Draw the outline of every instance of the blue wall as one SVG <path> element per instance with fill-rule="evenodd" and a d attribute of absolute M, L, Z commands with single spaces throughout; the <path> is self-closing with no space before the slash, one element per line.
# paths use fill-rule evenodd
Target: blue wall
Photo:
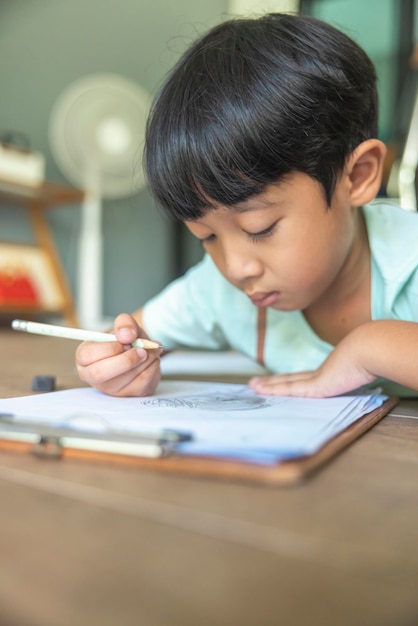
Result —
<path fill-rule="evenodd" d="M 399 0 L 317 0 L 313 5 L 313 15 L 330 23 L 342 30 L 364 48 L 371 58 L 375 65 L 378 77 L 378 84 L 380 104 L 380 113 L 379 118 L 380 136 L 383 141 L 389 141 L 393 139 L 394 126 L 393 121 L 395 112 L 396 94 L 397 85 L 396 80 L 396 56 L 398 44 L 398 13 L 400 4 Z"/>

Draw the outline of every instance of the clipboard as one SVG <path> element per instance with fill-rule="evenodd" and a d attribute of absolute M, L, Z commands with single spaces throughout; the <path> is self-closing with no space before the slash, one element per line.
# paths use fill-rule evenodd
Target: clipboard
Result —
<path fill-rule="evenodd" d="M 399 401 L 397 397 L 389 397 L 381 406 L 364 415 L 326 443 L 315 454 L 281 462 L 271 465 L 263 465 L 252 462 L 205 456 L 180 455 L 175 449 L 179 442 L 188 440 L 190 433 L 174 432 L 163 432 L 152 436 L 152 442 L 149 433 L 142 436 L 122 435 L 116 436 L 113 432 L 111 437 L 90 432 L 74 434 L 67 429 L 46 427 L 38 428 L 32 426 L 32 431 L 23 425 L 23 430 L 16 434 L 16 428 L 0 430 L 0 450 L 34 454 L 39 457 L 53 459 L 71 459 L 108 464 L 117 464 L 135 468 L 190 476 L 277 486 L 289 486 L 299 483 L 322 467 L 365 433 L 393 409 Z M 149 454 L 144 455 L 144 444 L 149 446 Z"/>

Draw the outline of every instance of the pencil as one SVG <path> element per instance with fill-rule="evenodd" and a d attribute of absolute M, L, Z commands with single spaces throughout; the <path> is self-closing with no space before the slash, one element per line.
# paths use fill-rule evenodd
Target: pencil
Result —
<path fill-rule="evenodd" d="M 43 335 L 83 341 L 106 342 L 113 342 L 118 341 L 114 334 L 107 333 L 88 330 L 47 324 L 16 319 L 12 321 L 11 325 L 14 330 Z M 151 340 L 138 338 L 131 344 L 133 347 L 142 348 L 147 350 L 163 348 L 160 344 Z"/>

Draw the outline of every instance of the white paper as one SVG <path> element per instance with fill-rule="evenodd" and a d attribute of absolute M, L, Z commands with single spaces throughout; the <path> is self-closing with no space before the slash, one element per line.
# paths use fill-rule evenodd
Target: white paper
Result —
<path fill-rule="evenodd" d="M 248 357 L 236 351 L 175 351 L 164 356 L 161 360 L 161 370 L 163 375 L 177 376 L 204 375 L 219 375 L 256 376 L 269 374 L 267 370 L 256 362 Z"/>
<path fill-rule="evenodd" d="M 168 429 L 190 432 L 193 436 L 193 442 L 180 444 L 179 451 L 185 454 L 206 454 L 266 463 L 312 454 L 333 437 L 369 411 L 381 406 L 387 396 L 376 395 L 342 396 L 324 399 L 294 398 L 257 395 L 245 385 L 182 381 L 162 381 L 155 395 L 142 398 L 117 398 L 105 395 L 91 388 L 82 388 L 0 400 L 0 413 L 13 413 L 17 422 L 21 419 L 98 432 L 157 432 Z"/>

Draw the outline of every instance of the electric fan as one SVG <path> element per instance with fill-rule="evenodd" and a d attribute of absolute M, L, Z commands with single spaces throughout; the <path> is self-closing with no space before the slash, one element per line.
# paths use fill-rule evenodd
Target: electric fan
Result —
<path fill-rule="evenodd" d="M 49 138 L 52 153 L 63 174 L 76 186 L 85 190 L 85 200 L 82 205 L 77 276 L 77 308 L 81 325 L 87 328 L 96 328 L 107 324 L 103 318 L 103 247 L 102 224 L 102 200 L 126 197 L 137 193 L 145 183 L 143 172 L 140 166 L 150 99 L 147 92 L 131 80 L 115 74 L 93 74 L 81 78 L 68 86 L 55 102 L 50 115 Z"/>

